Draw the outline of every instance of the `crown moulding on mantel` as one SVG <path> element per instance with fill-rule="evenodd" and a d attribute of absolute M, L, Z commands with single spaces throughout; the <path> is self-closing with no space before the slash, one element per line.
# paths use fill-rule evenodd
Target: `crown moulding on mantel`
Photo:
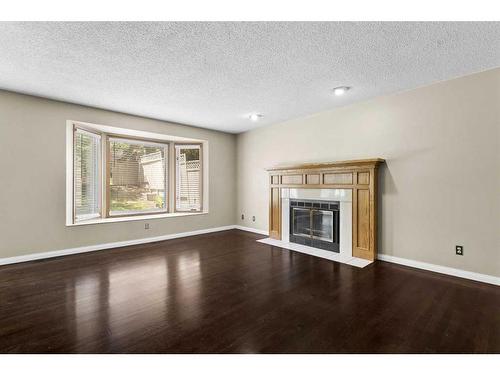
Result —
<path fill-rule="evenodd" d="M 267 169 L 269 173 L 269 237 L 281 240 L 281 189 L 285 188 L 322 189 L 352 189 L 352 202 L 353 206 L 352 225 L 352 256 L 372 261 L 376 259 L 377 247 L 377 203 L 378 167 L 386 160 L 379 158 L 368 159 L 302 164 L 272 167 Z"/>

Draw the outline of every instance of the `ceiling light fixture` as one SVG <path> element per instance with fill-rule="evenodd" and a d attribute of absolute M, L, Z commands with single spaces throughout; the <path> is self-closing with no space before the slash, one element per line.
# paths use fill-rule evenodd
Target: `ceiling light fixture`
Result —
<path fill-rule="evenodd" d="M 340 86 L 333 89 L 333 91 L 335 96 L 340 96 L 344 95 L 347 91 L 351 89 L 351 87 L 345 86 Z"/>
<path fill-rule="evenodd" d="M 254 122 L 256 122 L 260 120 L 263 116 L 263 115 L 258 113 L 254 113 L 249 115 L 249 119 Z"/>

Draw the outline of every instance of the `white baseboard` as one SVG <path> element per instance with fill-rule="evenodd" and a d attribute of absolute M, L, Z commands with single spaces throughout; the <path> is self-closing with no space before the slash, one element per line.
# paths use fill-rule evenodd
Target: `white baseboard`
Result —
<path fill-rule="evenodd" d="M 83 253 L 127 246 L 154 242 L 168 240 L 172 239 L 216 232 L 235 229 L 234 225 L 204 229 L 194 231 L 178 233 L 146 238 L 116 242 L 93 245 L 67 249 L 46 252 L 36 253 L 25 255 L 6 258 L 0 258 L 0 265 L 4 265 L 30 261 L 58 257 L 67 255 Z"/>
<path fill-rule="evenodd" d="M 378 254 L 377 259 L 380 260 L 403 265 L 416 268 L 444 274 L 463 278 L 482 282 L 500 286 L 500 277 L 472 272 L 453 268 L 444 266 L 436 265 L 428 263 L 382 254 Z"/>
<path fill-rule="evenodd" d="M 249 227 L 242 226 L 238 225 L 235 225 L 234 228 L 237 229 L 241 230 L 255 233 L 263 235 L 269 235 L 269 232 L 266 230 L 261 230 Z"/>
<path fill-rule="evenodd" d="M 268 231 L 237 225 L 230 225 L 221 227 L 211 228 L 192 231 L 139 239 L 99 244 L 74 248 L 45 252 L 35 253 L 26 255 L 4 258 L 0 258 L 0 265 L 4 265 L 24 262 L 89 252 L 109 249 L 133 245 L 142 244 L 192 236 L 222 231 L 236 229 L 264 235 L 268 235 Z M 458 277 L 487 283 L 500 286 L 500 277 L 472 272 L 408 259 L 396 257 L 384 254 L 379 254 L 377 259 L 389 262 L 426 270 Z"/>

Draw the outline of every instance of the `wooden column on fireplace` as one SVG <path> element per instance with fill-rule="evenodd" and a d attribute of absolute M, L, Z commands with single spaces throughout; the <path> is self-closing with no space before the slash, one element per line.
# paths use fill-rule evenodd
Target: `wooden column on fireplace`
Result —
<path fill-rule="evenodd" d="M 268 169 L 270 186 L 269 195 L 270 208 L 269 213 L 269 237 L 276 239 L 281 239 L 281 188 L 347 189 L 352 189 L 353 210 L 352 221 L 352 236 L 353 256 L 374 261 L 376 257 L 377 247 L 377 183 L 379 166 L 385 160 L 377 158 L 371 159 L 331 162 L 327 163 L 294 165 L 294 166 L 275 167 Z"/>

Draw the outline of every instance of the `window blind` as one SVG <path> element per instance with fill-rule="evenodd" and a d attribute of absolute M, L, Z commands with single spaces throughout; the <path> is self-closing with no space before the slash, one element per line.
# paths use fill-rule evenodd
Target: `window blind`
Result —
<path fill-rule="evenodd" d="M 202 203 L 202 176 L 201 153 L 201 145 L 175 145 L 176 155 L 176 211 L 201 211 Z"/>
<path fill-rule="evenodd" d="M 76 129 L 74 135 L 74 209 L 75 221 L 80 221 L 100 217 L 101 213 L 100 178 L 100 170 L 99 165 L 100 161 L 101 139 L 100 135 L 88 132 L 81 129 Z"/>

